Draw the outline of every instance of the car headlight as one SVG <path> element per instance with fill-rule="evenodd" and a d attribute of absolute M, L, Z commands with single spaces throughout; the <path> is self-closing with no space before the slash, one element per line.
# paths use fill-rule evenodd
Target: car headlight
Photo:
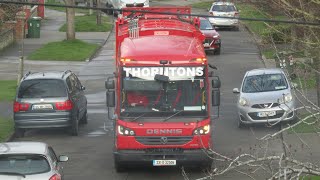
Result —
<path fill-rule="evenodd" d="M 218 36 L 220 35 L 214 35 L 213 38 L 215 38 L 215 39 L 220 37 Z"/>
<path fill-rule="evenodd" d="M 128 128 L 118 125 L 118 129 L 117 127 L 118 131 L 118 134 L 126 136 L 134 136 L 135 134 L 136 133 L 132 130 Z"/>
<path fill-rule="evenodd" d="M 244 98 L 240 98 L 238 103 L 242 106 L 244 106 L 248 105 L 248 101 Z"/>
<path fill-rule="evenodd" d="M 290 92 L 289 94 L 287 94 L 278 99 L 279 104 L 283 104 L 291 102 L 293 99 L 292 95 L 291 94 Z"/>
<path fill-rule="evenodd" d="M 204 135 L 209 133 L 210 131 L 210 125 L 206 125 L 201 127 L 200 127 L 194 130 L 193 134 L 196 135 Z"/>

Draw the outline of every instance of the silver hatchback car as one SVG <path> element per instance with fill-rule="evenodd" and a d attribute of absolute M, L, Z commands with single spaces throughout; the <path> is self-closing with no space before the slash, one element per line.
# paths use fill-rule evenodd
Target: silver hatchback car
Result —
<path fill-rule="evenodd" d="M 61 162 L 69 161 L 67 156 L 61 156 L 57 157 L 54 151 L 51 147 L 44 143 L 40 142 L 9 142 L 7 143 L 0 143 L 0 179 L 3 180 L 59 180 L 63 180 L 63 167 L 61 166 Z"/>
<path fill-rule="evenodd" d="M 212 5 L 209 10 L 209 14 L 214 16 L 216 17 L 210 17 L 209 20 L 211 24 L 215 27 L 228 28 L 233 28 L 233 29 L 238 31 L 239 29 L 239 21 L 238 19 L 224 18 L 219 18 L 219 16 L 222 17 L 227 17 L 238 18 L 239 16 L 239 12 L 240 12 L 233 3 L 229 2 L 213 2 Z"/>
<path fill-rule="evenodd" d="M 289 81 L 284 71 L 281 69 L 273 68 L 275 69 L 257 69 L 251 70 L 246 73 L 242 82 L 241 89 L 235 88 L 233 89 L 233 93 L 239 94 L 237 106 L 238 110 L 239 119 L 238 120 L 238 126 L 242 127 L 245 125 L 259 123 L 274 123 L 286 121 L 291 121 L 295 120 L 296 116 L 295 111 L 295 99 L 292 94 L 293 89 L 295 85 Z"/>

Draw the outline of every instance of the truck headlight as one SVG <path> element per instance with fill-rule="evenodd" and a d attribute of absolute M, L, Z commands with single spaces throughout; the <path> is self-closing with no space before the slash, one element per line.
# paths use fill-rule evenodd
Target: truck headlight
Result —
<path fill-rule="evenodd" d="M 193 134 L 196 135 L 204 135 L 209 133 L 210 131 L 210 125 L 206 125 L 201 127 L 200 127 L 194 130 Z"/>
<path fill-rule="evenodd" d="M 291 102 L 293 99 L 292 95 L 290 94 L 292 93 L 289 93 L 285 95 L 278 99 L 279 104 L 283 104 Z"/>
<path fill-rule="evenodd" d="M 214 35 L 213 38 L 215 38 L 215 39 L 219 37 L 219 35 Z"/>
<path fill-rule="evenodd" d="M 248 101 L 244 98 L 241 97 L 238 102 L 241 106 L 244 106 L 248 105 Z"/>
<path fill-rule="evenodd" d="M 118 131 L 118 134 L 126 136 L 134 136 L 135 134 L 136 133 L 132 130 L 128 128 L 118 125 L 118 129 L 117 127 Z"/>

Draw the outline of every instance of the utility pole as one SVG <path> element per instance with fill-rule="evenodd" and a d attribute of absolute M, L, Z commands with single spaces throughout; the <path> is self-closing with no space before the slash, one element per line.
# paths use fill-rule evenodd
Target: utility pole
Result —
<path fill-rule="evenodd" d="M 24 73 L 24 46 L 25 30 L 25 14 L 24 9 L 26 8 L 23 8 L 23 12 L 19 12 L 17 15 L 17 18 L 18 20 L 21 24 L 21 33 L 20 46 L 19 55 L 20 53 L 18 69 L 17 85 L 19 85 Z"/>
<path fill-rule="evenodd" d="M 101 25 L 102 23 L 101 10 L 98 9 L 101 8 L 101 5 L 100 0 L 96 0 L 97 5 L 96 3 L 98 10 L 97 8 L 97 16 L 96 21 L 97 19 L 97 25 Z"/>

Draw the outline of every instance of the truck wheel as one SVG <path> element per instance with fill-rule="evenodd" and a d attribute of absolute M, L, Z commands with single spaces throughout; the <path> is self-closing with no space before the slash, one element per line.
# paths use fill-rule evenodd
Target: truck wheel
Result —
<path fill-rule="evenodd" d="M 15 135 L 14 133 L 15 137 L 19 138 L 23 138 L 25 134 L 25 129 L 17 128 L 15 128 Z"/>
<path fill-rule="evenodd" d="M 86 111 L 80 121 L 81 124 L 88 124 L 88 116 L 87 111 Z"/>
<path fill-rule="evenodd" d="M 114 164 L 116 172 L 120 173 L 125 171 L 126 169 L 126 167 L 117 160 L 115 158 L 114 163 Z"/>
<path fill-rule="evenodd" d="M 219 48 L 215 50 L 214 54 L 216 55 L 220 55 L 221 53 L 221 48 Z"/>

